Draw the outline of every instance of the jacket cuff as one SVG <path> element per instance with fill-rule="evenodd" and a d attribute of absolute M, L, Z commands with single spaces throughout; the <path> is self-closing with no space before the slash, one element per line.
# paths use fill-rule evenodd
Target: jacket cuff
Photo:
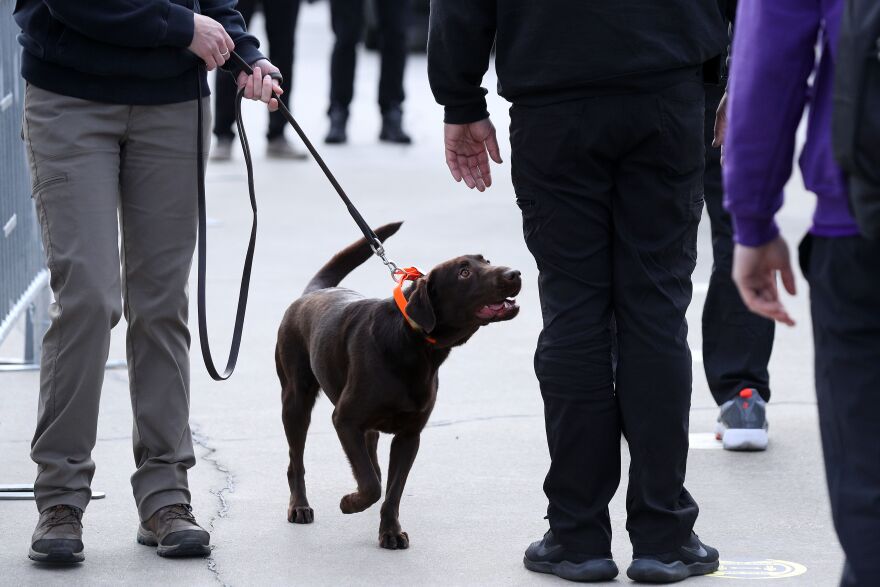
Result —
<path fill-rule="evenodd" d="M 448 124 L 467 124 L 479 121 L 489 117 L 486 101 L 483 97 L 479 100 L 467 104 L 451 106 L 445 106 L 445 111 L 444 122 Z"/>
<path fill-rule="evenodd" d="M 181 47 L 188 47 L 192 42 L 194 34 L 194 12 L 182 6 L 173 3 L 169 3 L 169 10 L 166 17 L 166 28 L 163 40 L 160 44 Z"/>
<path fill-rule="evenodd" d="M 759 247 L 773 240 L 779 236 L 779 229 L 773 217 L 766 218 L 762 217 L 747 217 L 732 215 L 735 242 L 741 245 L 751 247 Z"/>
<path fill-rule="evenodd" d="M 251 66 L 258 61 L 265 58 L 263 54 L 258 50 L 258 45 L 246 42 L 242 42 L 241 44 L 237 44 L 234 51 L 249 65 Z M 229 61 L 223 66 L 229 68 L 232 72 L 236 74 L 240 71 L 240 67 L 234 61 Z"/>

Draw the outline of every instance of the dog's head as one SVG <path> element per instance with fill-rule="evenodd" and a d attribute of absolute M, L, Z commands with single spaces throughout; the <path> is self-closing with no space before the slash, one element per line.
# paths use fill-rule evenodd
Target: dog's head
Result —
<path fill-rule="evenodd" d="M 518 314 L 519 308 L 512 298 L 518 294 L 521 288 L 520 272 L 506 267 L 494 266 L 481 255 L 466 255 L 449 260 L 435 267 L 424 277 L 417 281 L 409 295 L 407 313 L 427 334 L 453 339 L 469 336 L 481 326 L 494 322 L 510 320 Z"/>

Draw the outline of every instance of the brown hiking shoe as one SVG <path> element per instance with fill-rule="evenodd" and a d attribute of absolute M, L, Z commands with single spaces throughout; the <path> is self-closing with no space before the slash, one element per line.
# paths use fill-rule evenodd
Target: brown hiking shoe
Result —
<path fill-rule="evenodd" d="M 82 540 L 82 526 L 81 522 L 83 511 L 76 507 L 65 505 L 56 505 L 41 512 L 39 520 L 33 535 L 28 557 L 32 560 L 40 562 L 65 564 L 82 562 L 84 558 L 84 548 Z"/>
<path fill-rule="evenodd" d="M 210 555 L 210 536 L 208 532 L 198 525 L 193 515 L 191 506 L 187 504 L 176 504 L 161 508 L 148 520 L 140 524 L 137 535 L 137 543 L 149 546 L 157 546 L 157 554 L 164 557 L 201 557 Z"/>

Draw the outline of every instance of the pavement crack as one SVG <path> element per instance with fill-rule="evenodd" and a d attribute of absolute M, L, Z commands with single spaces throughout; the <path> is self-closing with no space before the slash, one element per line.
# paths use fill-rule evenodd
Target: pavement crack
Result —
<path fill-rule="evenodd" d="M 227 517 L 231 508 L 226 496 L 235 491 L 235 477 L 231 470 L 219 461 L 216 455 L 218 449 L 213 445 L 213 441 L 198 425 L 192 425 L 191 430 L 194 443 L 207 451 L 202 460 L 210 463 L 212 467 L 222 475 L 224 479 L 223 485 L 218 488 L 213 488 L 209 490 L 217 499 L 217 506 L 215 512 L 208 521 L 208 530 L 213 536 L 216 522 Z M 225 587 L 230 585 L 224 581 L 212 548 L 212 552 L 207 561 L 207 568 L 213 575 L 216 581 Z"/>

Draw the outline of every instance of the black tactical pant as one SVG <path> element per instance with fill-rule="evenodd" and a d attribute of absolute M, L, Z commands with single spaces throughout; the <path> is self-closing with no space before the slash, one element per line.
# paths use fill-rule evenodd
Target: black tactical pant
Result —
<path fill-rule="evenodd" d="M 410 4 L 408 0 L 378 0 L 374 2 L 379 32 L 379 48 L 381 55 L 381 63 L 378 98 L 380 109 L 383 114 L 390 109 L 400 107 L 404 100 L 403 78 L 407 55 L 406 28 Z M 364 0 L 330 0 L 332 28 L 336 38 L 331 58 L 331 77 L 330 100 L 331 108 L 347 110 L 353 98 L 356 61 L 356 48 L 362 37 L 364 26 Z"/>
<path fill-rule="evenodd" d="M 772 349 L 775 331 L 774 322 L 750 312 L 744 305 L 731 277 L 734 244 L 731 218 L 723 206 L 723 193 L 720 149 L 710 147 L 713 142 L 715 114 L 724 91 L 723 87 L 707 86 L 705 117 L 706 168 L 703 176 L 706 206 L 711 226 L 713 257 L 713 266 L 702 315 L 703 351 L 703 364 L 709 387 L 717 404 L 720 405 L 734 397 L 744 388 L 755 388 L 765 401 L 770 399 L 768 365 Z"/>
<path fill-rule="evenodd" d="M 704 142 L 704 89 L 697 71 L 665 88 L 647 92 L 596 96 L 537 107 L 515 105 L 511 110 L 512 175 L 527 244 L 537 263 L 543 325 L 534 360 L 545 406 L 545 420 L 551 463 L 544 486 L 549 501 L 548 518 L 554 534 L 569 549 L 603 556 L 610 551 L 611 530 L 607 505 L 619 486 L 621 433 L 627 438 L 631 459 L 627 497 L 627 527 L 636 554 L 672 552 L 690 536 L 699 509 L 684 486 L 687 457 L 692 358 L 688 347 L 685 314 L 692 295 L 691 275 L 696 264 L 696 236 L 703 205 Z M 612 336 L 616 337 L 616 370 L 612 370 Z"/>
<path fill-rule="evenodd" d="M 880 243 L 859 237 L 829 238 L 807 236 L 801 246 L 801 266 L 809 282 L 815 350 L 815 377 L 825 468 L 834 524 L 847 560 L 847 567 L 841 585 L 848 587 L 880 585 L 880 492 L 880 363 L 877 358 L 880 344 Z"/>

